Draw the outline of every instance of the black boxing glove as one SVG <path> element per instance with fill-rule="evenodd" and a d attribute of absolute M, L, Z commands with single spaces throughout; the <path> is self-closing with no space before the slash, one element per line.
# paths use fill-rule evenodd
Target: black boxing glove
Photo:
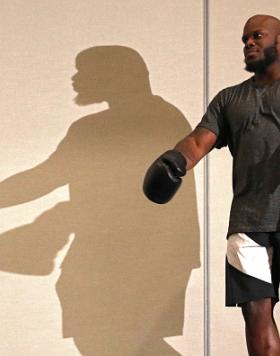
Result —
<path fill-rule="evenodd" d="M 143 190 L 147 198 L 156 203 L 161 204 L 167 203 L 173 197 L 180 186 L 182 182 L 181 176 L 182 177 L 186 175 L 187 167 L 187 162 L 184 156 L 178 151 L 173 149 L 168 151 L 163 154 L 156 160 L 153 163 L 148 170 L 146 174 L 144 179 Z"/>

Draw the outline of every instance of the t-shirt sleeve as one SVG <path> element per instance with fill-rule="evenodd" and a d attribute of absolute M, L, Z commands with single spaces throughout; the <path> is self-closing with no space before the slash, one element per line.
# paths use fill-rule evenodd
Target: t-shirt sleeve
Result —
<path fill-rule="evenodd" d="M 207 129 L 211 131 L 217 135 L 217 140 L 214 147 L 219 149 L 223 147 L 227 146 L 227 137 L 226 122 L 224 112 L 224 106 L 225 100 L 223 91 L 220 91 L 213 99 L 208 106 L 207 110 L 197 127 L 202 127 Z"/>

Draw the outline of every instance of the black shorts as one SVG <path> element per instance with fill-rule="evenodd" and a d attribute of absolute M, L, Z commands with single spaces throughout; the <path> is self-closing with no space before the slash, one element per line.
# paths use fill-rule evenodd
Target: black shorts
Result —
<path fill-rule="evenodd" d="M 229 236 L 227 242 L 226 265 L 226 297 L 225 306 L 240 306 L 246 302 L 263 298 L 273 298 L 277 303 L 279 300 L 279 292 L 278 294 L 280 275 L 280 232 L 259 232 L 257 233 L 248 232 L 244 233 L 237 233 Z"/>

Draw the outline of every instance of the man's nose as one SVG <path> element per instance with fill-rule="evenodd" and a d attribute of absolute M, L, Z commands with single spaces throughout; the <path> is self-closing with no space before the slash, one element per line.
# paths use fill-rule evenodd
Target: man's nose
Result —
<path fill-rule="evenodd" d="M 77 73 L 75 73 L 71 78 L 72 81 L 74 81 L 77 76 Z"/>
<path fill-rule="evenodd" d="M 255 46 L 255 42 L 253 38 L 254 37 L 249 37 L 245 45 L 246 48 L 250 48 Z"/>

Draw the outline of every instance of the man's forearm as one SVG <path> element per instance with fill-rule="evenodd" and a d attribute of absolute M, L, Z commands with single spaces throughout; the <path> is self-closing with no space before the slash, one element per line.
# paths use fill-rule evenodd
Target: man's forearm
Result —
<path fill-rule="evenodd" d="M 191 169 L 212 149 L 216 141 L 217 137 L 215 134 L 208 130 L 203 128 L 196 128 L 193 132 L 177 143 L 174 149 L 182 153 L 187 161 L 187 170 Z"/>
<path fill-rule="evenodd" d="M 178 142 L 174 148 L 176 150 L 182 153 L 185 158 L 187 162 L 187 169 L 189 170 L 193 168 L 199 161 L 202 157 L 199 155 L 197 146 L 195 142 L 194 138 L 193 138 L 189 136 Z"/>

